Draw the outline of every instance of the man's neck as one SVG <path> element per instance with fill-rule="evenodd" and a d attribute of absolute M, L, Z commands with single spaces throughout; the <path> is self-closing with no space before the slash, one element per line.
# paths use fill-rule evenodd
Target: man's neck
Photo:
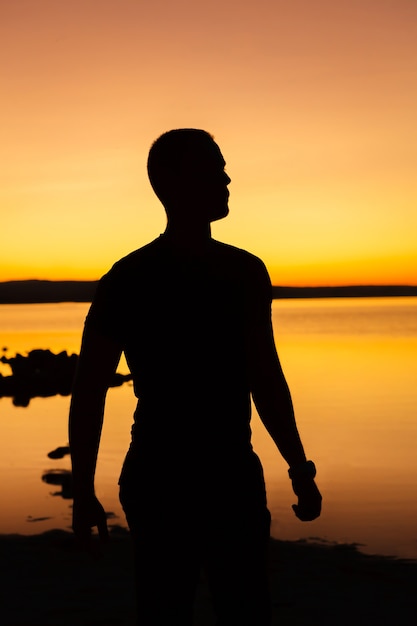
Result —
<path fill-rule="evenodd" d="M 185 225 L 177 222 L 168 221 L 166 229 L 164 233 L 164 237 L 174 249 L 190 254 L 197 255 L 205 252 L 211 239 L 211 231 L 210 224 L 190 224 L 188 221 Z"/>

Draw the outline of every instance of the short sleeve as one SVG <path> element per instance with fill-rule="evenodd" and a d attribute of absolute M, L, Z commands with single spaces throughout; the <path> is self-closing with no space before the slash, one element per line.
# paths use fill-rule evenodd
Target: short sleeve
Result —
<path fill-rule="evenodd" d="M 248 275 L 248 280 L 246 298 L 246 305 L 249 324 L 257 326 L 270 323 L 271 316 L 272 294 L 272 288 L 270 278 L 264 263 L 260 259 L 252 257 L 253 260 L 250 264 Z"/>
<path fill-rule="evenodd" d="M 111 271 L 100 279 L 90 308 L 86 318 L 85 325 L 86 329 L 93 329 L 100 334 L 118 342 L 122 342 L 122 331 L 123 325 L 119 287 L 113 273 Z"/>

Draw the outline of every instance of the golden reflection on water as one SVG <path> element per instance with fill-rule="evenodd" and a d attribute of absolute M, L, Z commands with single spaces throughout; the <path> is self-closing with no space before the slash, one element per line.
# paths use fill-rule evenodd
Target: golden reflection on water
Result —
<path fill-rule="evenodd" d="M 400 302 L 378 302 L 336 301 L 330 303 L 337 320 L 332 322 L 328 311 L 328 327 L 318 332 L 310 318 L 310 333 L 290 334 L 290 326 L 276 314 L 281 307 L 286 314 L 294 307 L 294 303 L 275 303 L 275 326 L 278 330 L 276 339 L 282 362 L 292 393 L 299 427 L 307 454 L 316 460 L 319 470 L 317 479 L 323 490 L 324 505 L 322 518 L 300 532 L 296 524 L 278 502 L 280 485 L 276 481 L 272 450 L 264 460 L 266 477 L 271 483 L 273 516 L 276 534 L 285 538 L 313 535 L 333 540 L 366 543 L 366 551 L 417 556 L 417 457 L 415 453 L 417 426 L 415 411 L 417 396 L 417 316 L 416 299 Z M 387 307 L 393 335 L 384 332 L 383 315 L 365 317 L 367 305 L 372 309 Z M 356 310 L 356 320 L 342 320 L 338 314 L 346 306 Z M 394 308 L 402 305 L 403 325 L 394 323 Z M 338 320 L 344 332 L 337 334 L 332 327 Z M 312 308 L 324 307 L 325 303 L 315 301 Z M 279 321 L 284 322 L 281 334 Z"/>
<path fill-rule="evenodd" d="M 60 303 L 58 304 L 9 305 L 0 305 L 0 318 L 1 322 L 0 333 L 1 348 L 8 348 L 8 356 L 13 356 L 17 352 L 24 354 L 33 349 L 49 349 L 53 352 L 57 353 L 65 350 L 69 353 L 79 353 L 81 335 L 85 317 L 89 307 L 87 303 Z"/>
<path fill-rule="evenodd" d="M 287 474 L 287 468 L 255 413 L 252 423 L 254 447 L 264 464 L 273 534 L 283 539 L 315 537 L 330 541 L 363 543 L 365 551 L 417 557 L 417 456 L 415 452 L 417 425 L 415 410 L 417 395 L 417 333 L 413 329 L 417 305 L 416 299 L 388 301 L 302 301 L 274 302 L 274 325 L 279 353 L 292 393 L 298 424 L 308 457 L 315 459 L 318 469 L 318 481 L 324 496 L 323 516 L 311 524 L 302 524 L 294 516 L 290 507 L 294 500 Z M 45 471 L 69 468 L 69 457 L 54 461 L 47 458 L 48 451 L 67 443 L 67 421 L 69 398 L 56 397 L 46 399 L 34 398 L 27 409 L 13 407 L 9 398 L 0 399 L 0 467 L 2 474 L 0 494 L 3 507 L 0 523 L 0 532 L 36 533 L 50 528 L 70 526 L 71 502 L 58 495 L 59 487 L 43 483 L 42 476 Z M 49 348 L 53 351 L 78 352 L 83 322 L 88 304 L 62 305 L 34 305 L 7 311 L 10 320 L 2 325 L 1 344 L 9 348 L 8 356 L 35 348 Z M 107 510 L 116 514 L 112 522 L 125 524 L 118 500 L 117 480 L 128 443 L 135 400 L 131 386 L 125 385 L 109 391 L 97 473 L 97 492 Z M 385 332 L 380 307 L 386 310 L 393 332 Z M 394 308 L 401 308 L 402 322 L 395 322 Z M 21 318 L 18 331 L 12 324 L 20 314 Z M 348 320 L 349 308 L 357 318 Z M 373 316 L 366 316 L 366 308 L 373 310 Z M 44 517 L 51 518 L 43 521 L 28 521 Z M 118 371 L 127 371 L 122 363 Z"/>

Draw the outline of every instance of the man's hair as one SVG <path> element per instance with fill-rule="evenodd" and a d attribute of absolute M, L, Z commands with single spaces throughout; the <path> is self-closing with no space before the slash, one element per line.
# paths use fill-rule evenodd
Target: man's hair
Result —
<path fill-rule="evenodd" d="M 208 143 L 213 144 L 214 139 L 212 135 L 206 131 L 200 129 L 188 128 L 171 130 L 164 133 L 153 143 L 149 152 L 147 164 L 148 176 L 153 189 L 157 196 L 163 204 L 170 198 L 170 182 L 175 175 L 181 173 L 188 162 L 195 162 L 201 152 L 206 148 Z"/>

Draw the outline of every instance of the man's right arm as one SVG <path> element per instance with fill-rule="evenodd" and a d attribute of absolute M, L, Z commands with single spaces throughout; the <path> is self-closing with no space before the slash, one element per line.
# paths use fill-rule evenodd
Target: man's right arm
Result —
<path fill-rule="evenodd" d="M 311 521 L 320 515 L 322 497 L 314 481 L 315 469 L 313 464 L 308 463 L 296 424 L 290 392 L 276 352 L 272 331 L 264 328 L 255 333 L 250 359 L 251 382 L 252 396 L 259 415 L 268 432 L 289 466 L 293 489 L 298 498 L 298 503 L 292 507 L 297 517 L 303 521 Z"/>
<path fill-rule="evenodd" d="M 291 396 L 276 350 L 271 327 L 260 326 L 252 331 L 253 335 L 249 354 L 251 389 L 253 399 L 259 415 L 262 421 L 289 467 L 297 466 L 306 462 L 306 457 L 296 424 Z"/>
<path fill-rule="evenodd" d="M 303 521 L 312 520 L 320 515 L 321 507 L 321 496 L 314 481 L 314 464 L 308 463 L 296 424 L 291 396 L 276 350 L 271 319 L 270 300 L 270 281 L 265 269 L 257 273 L 254 292 L 250 301 L 253 312 L 249 317 L 247 340 L 248 369 L 252 396 L 260 418 L 281 454 L 289 466 L 293 489 L 298 498 L 298 504 L 293 506 L 296 515 Z"/>

